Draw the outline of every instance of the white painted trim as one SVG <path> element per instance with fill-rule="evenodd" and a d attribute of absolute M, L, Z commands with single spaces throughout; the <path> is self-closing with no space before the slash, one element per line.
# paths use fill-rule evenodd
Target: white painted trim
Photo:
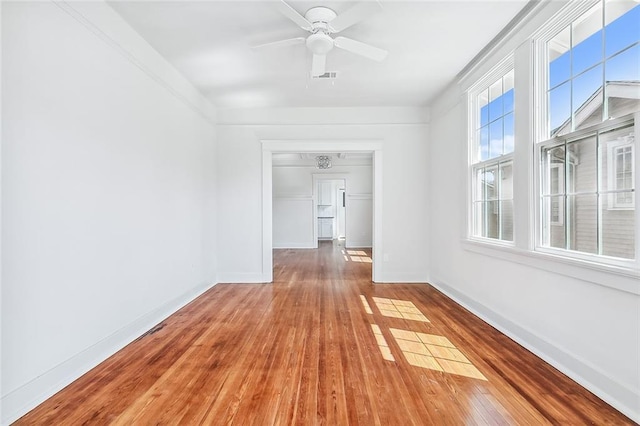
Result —
<path fill-rule="evenodd" d="M 486 242 L 480 242 L 472 240 L 462 240 L 462 248 L 483 255 L 494 257 L 498 259 L 528 266 L 562 275 L 636 295 L 640 295 L 640 287 L 639 283 L 640 273 L 636 270 L 609 266 L 597 263 L 536 251 L 525 250 L 514 247 Z"/>
<path fill-rule="evenodd" d="M 372 281 L 376 282 L 376 279 L 382 277 L 382 258 L 379 254 L 383 253 L 382 224 L 382 141 L 369 139 L 363 140 L 347 139 L 349 140 L 331 139 L 318 140 L 314 139 L 308 140 L 295 139 L 291 140 L 261 140 L 262 146 L 262 181 L 263 187 L 262 220 L 262 247 L 263 259 L 262 282 L 273 282 L 273 236 L 272 185 L 272 153 L 302 153 L 309 152 L 313 153 L 332 152 L 373 152 L 373 241 L 372 258 L 373 262 L 372 275 Z M 335 176 L 347 174 L 337 174 L 328 173 L 322 174 L 323 178 L 331 179 Z M 317 224 L 314 220 L 314 240 L 317 241 Z M 317 189 L 314 180 L 313 197 L 317 201 Z M 334 177 L 337 179 L 347 179 L 342 177 Z"/>
<path fill-rule="evenodd" d="M 383 278 L 383 240 L 382 236 L 383 222 L 383 154 L 382 149 L 374 151 L 373 166 L 373 173 L 374 177 L 373 188 L 373 216 L 372 255 L 373 264 L 372 273 L 372 282 L 382 282 Z"/>
<path fill-rule="evenodd" d="M 349 173 L 312 173 L 313 209 L 313 230 L 314 248 L 318 248 L 319 235 L 318 234 L 318 219 L 317 215 L 318 207 L 318 200 L 319 196 L 318 191 L 318 182 L 322 180 L 340 180 L 344 181 L 345 190 L 348 192 L 349 182 Z M 329 238 L 323 238 L 323 240 L 329 240 Z M 348 204 L 345 208 L 349 209 Z"/>
<path fill-rule="evenodd" d="M 525 327 L 515 323 L 477 302 L 472 298 L 450 286 L 437 280 L 430 284 L 451 299 L 531 352 L 560 371 L 579 384 L 636 422 L 640 422 L 640 408 L 637 404 L 640 399 L 640 395 L 632 389 L 613 380 L 598 367 L 563 348 L 548 341 Z"/>
<path fill-rule="evenodd" d="M 210 289 L 217 284 L 207 284 L 198 286 L 174 299 L 140 317 L 111 335 L 86 349 L 29 382 L 2 397 L 1 404 L 3 410 L 1 424 L 10 424 L 65 387 L 138 338 L 146 332 Z"/>
<path fill-rule="evenodd" d="M 372 244 L 369 242 L 365 242 L 367 241 L 359 242 L 357 241 L 355 242 L 344 246 L 348 249 L 363 248 L 372 248 Z"/>
<path fill-rule="evenodd" d="M 215 107 L 178 71 L 132 28 L 104 1 L 81 2 L 58 0 L 50 0 L 62 11 L 66 13 L 120 55 L 142 71 L 152 80 L 165 89 L 192 110 L 214 125 L 217 119 Z"/>
<path fill-rule="evenodd" d="M 2 193 L 2 178 L 3 174 L 2 169 L 2 165 L 3 139 L 2 124 L 4 120 L 2 112 L 2 78 L 0 78 L 0 308 L 2 305 L 2 262 L 2 240 L 3 242 L 2 233 L 3 213 L 2 200 L 3 200 Z M 2 370 L 2 328 L 2 315 L 0 311 L 0 394 L 1 396 Z M 0 77 L 2 74 L 2 3 L 0 0 Z M 0 423 L 3 418 L 3 404 L 0 400 Z"/>
<path fill-rule="evenodd" d="M 283 243 L 279 244 L 275 243 L 273 249 L 315 249 L 318 247 L 312 243 L 314 242 L 312 240 L 311 242 L 303 243 Z"/>
<path fill-rule="evenodd" d="M 257 282 L 267 282 L 269 283 L 273 281 L 273 198 L 272 188 L 273 182 L 272 159 L 273 161 L 272 152 L 263 145 L 262 154 L 262 249 L 262 271 L 260 277 Z M 241 279 L 238 281 L 232 277 L 232 279 L 225 279 L 224 282 L 255 282 L 257 281 L 248 281 Z M 316 237 L 316 230 L 314 230 L 314 240 Z"/>

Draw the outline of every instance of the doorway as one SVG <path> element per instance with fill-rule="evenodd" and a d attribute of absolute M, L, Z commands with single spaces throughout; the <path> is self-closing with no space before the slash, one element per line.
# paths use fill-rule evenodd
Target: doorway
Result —
<path fill-rule="evenodd" d="M 315 203 L 314 216 L 314 225 L 316 232 L 314 236 L 317 246 L 319 241 L 328 241 L 339 240 L 342 232 L 342 240 L 346 240 L 346 195 L 344 198 L 340 192 L 344 193 L 347 186 L 348 175 L 328 173 L 321 174 L 313 174 L 314 197 Z"/>
<path fill-rule="evenodd" d="M 382 227 L 382 142 L 378 140 L 361 140 L 353 141 L 331 140 L 262 140 L 262 169 L 263 173 L 262 186 L 262 198 L 263 262 L 262 273 L 264 282 L 272 282 L 273 276 L 273 153 L 369 153 L 372 157 L 372 193 L 370 197 L 372 216 L 371 230 L 372 238 L 372 282 L 382 281 L 383 266 L 381 261 L 383 252 Z M 345 201 L 345 209 L 349 212 L 349 199 L 348 192 Z M 348 224 L 344 228 L 348 233 Z"/>

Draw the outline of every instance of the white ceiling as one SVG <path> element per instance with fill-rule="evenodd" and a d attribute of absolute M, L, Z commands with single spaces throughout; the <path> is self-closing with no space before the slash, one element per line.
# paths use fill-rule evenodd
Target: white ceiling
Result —
<path fill-rule="evenodd" d="M 485 45 L 490 42 L 525 5 L 528 0 L 476 1 L 383 1 L 381 12 L 343 31 L 339 35 L 362 41 L 389 51 L 387 58 L 379 63 L 339 49 L 332 50 L 327 56 L 327 71 L 338 71 L 339 77 L 331 82 L 309 78 L 311 56 L 304 45 L 275 48 L 253 49 L 249 47 L 268 42 L 309 35 L 278 11 L 273 1 L 184 1 L 114 1 L 110 5 L 160 53 L 189 79 L 214 105 L 223 108 L 253 107 L 396 106 L 426 106 Z M 289 1 L 290 5 L 302 14 L 311 7 L 321 5 L 331 8 L 340 14 L 357 3 L 350 1 L 318 1 Z"/>

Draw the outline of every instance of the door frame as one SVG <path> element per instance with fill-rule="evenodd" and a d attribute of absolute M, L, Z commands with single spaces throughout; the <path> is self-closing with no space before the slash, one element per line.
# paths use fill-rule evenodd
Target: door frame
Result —
<path fill-rule="evenodd" d="M 318 188 L 318 183 L 321 181 L 331 181 L 340 180 L 344 182 L 345 188 L 348 186 L 348 173 L 312 173 L 313 205 L 313 220 L 315 248 L 318 248 L 318 220 L 317 216 L 319 195 Z"/>
<path fill-rule="evenodd" d="M 337 152 L 352 153 L 373 153 L 373 158 L 373 202 L 372 259 L 373 263 L 372 272 L 372 282 L 382 282 L 383 270 L 382 256 L 383 250 L 382 227 L 382 161 L 383 157 L 382 148 L 382 140 L 303 140 L 298 139 L 294 140 L 261 140 L 262 148 L 262 281 L 269 283 L 273 281 L 273 201 L 272 194 L 273 166 L 272 153 L 333 153 Z"/>

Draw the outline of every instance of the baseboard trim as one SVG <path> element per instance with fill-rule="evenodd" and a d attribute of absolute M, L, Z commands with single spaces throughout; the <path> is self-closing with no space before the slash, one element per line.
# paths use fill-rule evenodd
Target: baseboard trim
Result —
<path fill-rule="evenodd" d="M 369 240 L 369 242 L 361 242 L 349 243 L 348 247 L 347 245 L 346 247 L 347 249 L 356 248 L 366 248 L 370 249 L 372 248 L 372 244 Z"/>
<path fill-rule="evenodd" d="M 563 373 L 592 393 L 634 421 L 640 424 L 640 396 L 631 389 L 611 379 L 595 365 L 549 342 L 530 330 L 513 322 L 470 298 L 465 294 L 442 282 L 436 280 L 429 283 L 434 287 L 463 307 Z"/>
<path fill-rule="evenodd" d="M 317 248 L 312 240 L 308 242 L 300 243 L 274 243 L 273 246 L 274 249 L 315 249 Z"/>
<path fill-rule="evenodd" d="M 198 286 L 135 320 L 106 338 L 82 351 L 69 359 L 1 398 L 2 415 L 1 424 L 7 425 L 15 421 L 58 392 L 149 330 L 214 286 L 215 283 Z"/>

